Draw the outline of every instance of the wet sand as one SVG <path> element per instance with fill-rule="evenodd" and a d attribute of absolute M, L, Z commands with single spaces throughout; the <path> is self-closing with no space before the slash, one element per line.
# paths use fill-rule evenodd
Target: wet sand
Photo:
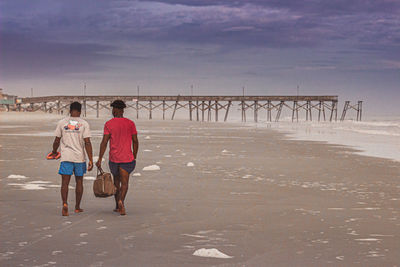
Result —
<path fill-rule="evenodd" d="M 142 176 L 131 176 L 130 187 L 126 202 L 127 216 L 120 216 L 112 212 L 114 199 L 97 199 L 92 195 L 92 180 L 85 180 L 85 190 L 82 202 L 83 214 L 73 214 L 74 191 L 71 187 L 69 195 L 70 217 L 61 217 L 60 179 L 57 173 L 59 162 L 44 160 L 45 156 L 51 149 L 56 119 L 22 121 L 0 122 L 0 185 L 1 237 L 0 266 L 211 266 L 400 266 L 400 163 L 383 159 L 354 155 L 349 148 L 312 142 L 286 140 L 283 134 L 267 129 L 251 128 L 234 124 L 138 120 L 140 147 L 136 170 Z M 93 131 L 92 140 L 95 156 L 98 152 L 104 120 L 88 119 Z M 231 257 L 224 259 L 194 256 L 193 252 L 202 248 L 214 248 Z M 142 171 L 143 167 L 158 164 L 160 171 Z M 22 175 L 28 178 L 6 178 L 13 175 Z M 85 175 L 93 177 L 97 174 L 93 171 Z M 188 167 L 189 161 L 195 165 Z"/>

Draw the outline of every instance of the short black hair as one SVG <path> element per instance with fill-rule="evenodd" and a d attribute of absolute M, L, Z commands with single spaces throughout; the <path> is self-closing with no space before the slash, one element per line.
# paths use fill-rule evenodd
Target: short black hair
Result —
<path fill-rule="evenodd" d="M 73 102 L 72 104 L 71 102 L 70 108 L 70 112 L 72 112 L 74 110 L 80 112 L 81 112 L 82 105 L 78 102 Z"/>
<path fill-rule="evenodd" d="M 113 107 L 118 109 L 122 109 L 126 108 L 126 104 L 121 100 L 116 100 L 111 103 L 111 107 Z"/>

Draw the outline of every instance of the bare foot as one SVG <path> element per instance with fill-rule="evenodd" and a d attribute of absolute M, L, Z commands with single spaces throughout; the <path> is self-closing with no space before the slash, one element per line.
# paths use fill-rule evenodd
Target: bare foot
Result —
<path fill-rule="evenodd" d="M 68 206 L 65 202 L 63 205 L 62 212 L 62 216 L 69 216 L 68 210 Z"/>
<path fill-rule="evenodd" d="M 75 212 L 74 210 L 75 213 L 79 213 L 83 212 L 83 209 L 79 208 L 75 208 Z"/>
<path fill-rule="evenodd" d="M 117 212 L 121 211 L 118 209 L 120 208 L 116 208 L 112 211 Z"/>
<path fill-rule="evenodd" d="M 125 209 L 124 205 L 121 200 L 118 202 L 118 204 L 120 215 L 126 215 Z"/>

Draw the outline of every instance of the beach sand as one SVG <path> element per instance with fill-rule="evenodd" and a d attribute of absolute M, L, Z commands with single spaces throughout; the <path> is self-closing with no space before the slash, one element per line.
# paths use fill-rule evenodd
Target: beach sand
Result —
<path fill-rule="evenodd" d="M 91 191 L 95 170 L 87 174 L 82 202 L 83 214 L 73 214 L 75 199 L 73 188 L 69 194 L 70 217 L 61 217 L 59 161 L 45 161 L 45 156 L 51 149 L 56 118 L 48 117 L 42 120 L 26 116 L 17 120 L 3 120 L 0 125 L 0 195 L 1 231 L 0 266 L 211 266 L 400 266 L 400 163 L 391 160 L 355 155 L 350 148 L 313 142 L 287 140 L 284 134 L 268 129 L 249 127 L 238 124 L 139 120 L 137 124 L 140 146 L 135 175 L 130 178 L 130 187 L 126 201 L 127 216 L 120 216 L 113 212 L 114 199 L 96 199 Z M 98 154 L 104 120 L 88 119 L 93 131 L 92 141 L 95 155 Z M 196 256 L 205 251 L 200 249 L 215 249 L 202 256 L 223 255 L 228 257 L 218 258 Z M 154 168 L 142 169 L 155 164 L 161 169 Z M 71 179 L 71 187 L 76 183 Z"/>

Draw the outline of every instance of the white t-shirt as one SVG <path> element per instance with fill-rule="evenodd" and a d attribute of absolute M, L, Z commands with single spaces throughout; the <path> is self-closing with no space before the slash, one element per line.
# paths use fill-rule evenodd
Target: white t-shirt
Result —
<path fill-rule="evenodd" d="M 58 122 L 57 127 L 54 135 L 61 138 L 61 161 L 75 162 L 77 163 L 86 161 L 85 152 L 84 138 L 92 137 L 91 136 L 89 125 L 86 121 L 78 117 L 68 117 L 63 119 Z"/>

